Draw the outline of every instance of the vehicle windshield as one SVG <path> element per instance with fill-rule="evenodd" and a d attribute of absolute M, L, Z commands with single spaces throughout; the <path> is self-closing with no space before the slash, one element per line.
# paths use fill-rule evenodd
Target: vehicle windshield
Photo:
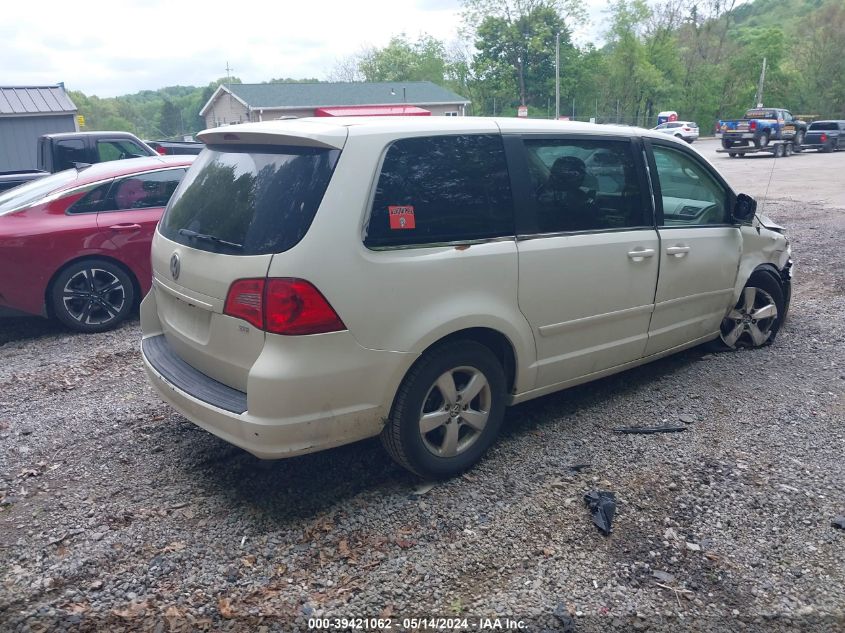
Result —
<path fill-rule="evenodd" d="M 808 129 L 813 131 L 820 130 L 839 130 L 837 123 L 833 122 L 816 122 L 809 125 Z"/>
<path fill-rule="evenodd" d="M 339 150 L 293 146 L 228 146 L 211 146 L 198 157 L 172 197 L 159 226 L 160 233 L 170 240 L 198 249 L 235 255 L 254 255 L 283 252 L 298 243 L 306 233 L 321 202 L 339 155 Z"/>
<path fill-rule="evenodd" d="M 0 194 L 0 216 L 13 212 L 32 205 L 62 186 L 70 183 L 77 179 L 78 173 L 77 169 L 69 169 L 20 185 Z"/>

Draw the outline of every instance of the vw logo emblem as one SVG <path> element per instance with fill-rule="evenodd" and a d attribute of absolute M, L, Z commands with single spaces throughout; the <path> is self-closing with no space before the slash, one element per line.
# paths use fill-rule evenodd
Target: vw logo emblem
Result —
<path fill-rule="evenodd" d="M 180 259 L 178 253 L 174 252 L 170 259 L 170 272 L 173 279 L 177 280 L 180 274 L 181 264 Z"/>

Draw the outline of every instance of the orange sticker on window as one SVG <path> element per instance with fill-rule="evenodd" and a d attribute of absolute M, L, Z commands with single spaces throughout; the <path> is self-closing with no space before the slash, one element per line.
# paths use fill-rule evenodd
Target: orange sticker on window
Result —
<path fill-rule="evenodd" d="M 410 205 L 392 205 L 388 206 L 389 216 L 389 222 L 390 228 L 395 230 L 408 229 L 415 229 L 415 224 L 414 207 Z"/>

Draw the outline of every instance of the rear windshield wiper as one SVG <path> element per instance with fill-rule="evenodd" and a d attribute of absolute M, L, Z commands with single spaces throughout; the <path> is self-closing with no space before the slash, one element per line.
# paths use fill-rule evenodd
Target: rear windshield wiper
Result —
<path fill-rule="evenodd" d="M 188 229 L 183 228 L 178 230 L 178 233 L 193 239 L 211 242 L 217 244 L 228 246 L 233 248 L 242 249 L 244 245 L 224 240 L 212 235 L 199 233 Z"/>

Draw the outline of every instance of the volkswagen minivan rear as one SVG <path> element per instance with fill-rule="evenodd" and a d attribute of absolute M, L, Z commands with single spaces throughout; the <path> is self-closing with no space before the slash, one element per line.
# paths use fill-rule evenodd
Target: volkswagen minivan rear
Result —
<path fill-rule="evenodd" d="M 296 250 L 305 239 L 334 173 L 346 141 L 345 127 L 315 124 L 293 136 L 268 127 L 240 126 L 237 133 L 209 131 L 201 135 L 207 146 L 177 190 L 160 223 L 152 245 L 153 289 L 142 304 L 143 358 L 152 383 L 174 407 L 198 425 L 262 458 L 280 457 L 325 448 L 377 434 L 383 411 L 381 386 L 368 398 L 365 387 L 350 398 L 354 378 L 369 374 L 383 385 L 386 352 L 371 351 L 357 344 L 312 275 L 321 276 L 311 265 L 311 276 L 302 273 Z M 285 273 L 267 277 L 274 257 L 282 259 L 275 268 Z"/>

